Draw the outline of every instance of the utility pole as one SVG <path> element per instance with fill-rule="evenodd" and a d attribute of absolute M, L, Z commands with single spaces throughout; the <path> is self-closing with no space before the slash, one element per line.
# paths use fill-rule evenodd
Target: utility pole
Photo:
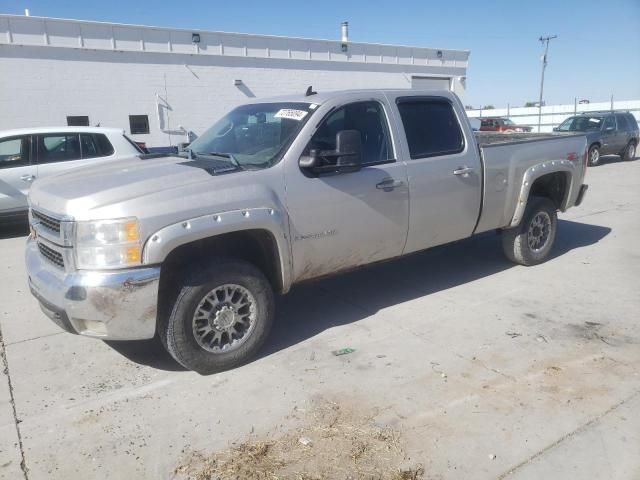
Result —
<path fill-rule="evenodd" d="M 538 132 L 540 134 L 541 126 L 542 107 L 543 101 L 543 95 L 544 79 L 545 71 L 547 64 L 547 58 L 549 45 L 549 41 L 553 39 L 557 38 L 557 35 L 551 35 L 553 36 L 542 37 L 542 35 L 539 39 L 540 42 L 545 45 L 545 51 L 542 60 L 541 85 L 540 83 L 539 109 Z"/>

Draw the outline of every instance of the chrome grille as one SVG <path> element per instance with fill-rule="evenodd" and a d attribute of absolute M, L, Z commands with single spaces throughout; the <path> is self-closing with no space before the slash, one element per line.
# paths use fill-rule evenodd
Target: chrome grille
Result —
<path fill-rule="evenodd" d="M 38 242 L 38 248 L 42 256 L 50 262 L 64 269 L 64 260 L 62 254 L 42 243 Z"/>
<path fill-rule="evenodd" d="M 42 226 L 50 231 L 55 233 L 58 235 L 60 234 L 61 222 L 57 219 L 47 215 L 41 212 L 36 210 L 32 210 L 32 217 L 33 221 L 38 223 Z"/>

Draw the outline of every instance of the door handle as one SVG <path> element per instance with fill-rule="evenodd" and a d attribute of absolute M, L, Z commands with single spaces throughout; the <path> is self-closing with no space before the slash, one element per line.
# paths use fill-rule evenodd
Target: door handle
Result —
<path fill-rule="evenodd" d="M 400 187 L 404 185 L 404 181 L 398 180 L 396 180 L 392 178 L 387 178 L 376 184 L 376 188 L 381 190 L 390 191 L 398 187 Z"/>
<path fill-rule="evenodd" d="M 28 182 L 34 181 L 33 180 L 36 178 L 35 175 L 27 174 L 28 175 L 23 175 L 19 178 L 23 181 Z"/>
<path fill-rule="evenodd" d="M 459 167 L 453 171 L 453 175 L 467 177 L 474 171 L 474 169 L 470 167 L 465 166 L 463 167 Z"/>

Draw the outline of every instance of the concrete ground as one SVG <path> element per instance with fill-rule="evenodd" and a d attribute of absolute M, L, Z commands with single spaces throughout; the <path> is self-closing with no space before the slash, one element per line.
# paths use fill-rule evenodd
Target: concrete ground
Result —
<path fill-rule="evenodd" d="M 183 370 L 151 342 L 107 343 L 63 333 L 41 313 L 28 292 L 22 258 L 24 237 L 9 234 L 0 243 L 0 319 L 3 372 L 0 376 L 0 479 L 172 478 L 174 469 L 191 451 L 215 451 L 247 438 L 259 438 L 296 428 L 295 412 L 317 398 L 349 405 L 398 430 L 410 461 L 424 464 L 425 478 L 442 479 L 640 479 L 640 221 L 640 161 L 625 163 L 614 160 L 588 171 L 589 192 L 584 205 L 561 215 L 554 259 L 536 268 L 514 267 L 503 258 L 498 238 L 492 233 L 392 262 L 299 287 L 280 301 L 275 330 L 262 356 L 244 367 L 205 377 Z M 349 355 L 335 356 L 330 352 L 343 346 L 356 349 Z"/>

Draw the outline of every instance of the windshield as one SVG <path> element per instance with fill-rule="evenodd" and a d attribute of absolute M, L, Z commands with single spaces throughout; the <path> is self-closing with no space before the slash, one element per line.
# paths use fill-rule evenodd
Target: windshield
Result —
<path fill-rule="evenodd" d="M 515 125 L 515 124 L 512 120 L 505 118 L 504 120 L 504 124 L 509 125 Z"/>
<path fill-rule="evenodd" d="M 595 131 L 600 130 L 601 124 L 602 126 L 603 117 L 599 116 L 578 116 L 574 117 L 571 117 L 567 119 L 560 124 L 558 128 L 559 131 Z"/>
<path fill-rule="evenodd" d="M 279 161 L 286 149 L 304 124 L 311 115 L 315 105 L 306 103 L 267 103 L 243 105 L 224 116 L 188 147 L 195 156 L 215 156 L 219 159 L 226 160 L 246 169 L 267 168 Z"/>

